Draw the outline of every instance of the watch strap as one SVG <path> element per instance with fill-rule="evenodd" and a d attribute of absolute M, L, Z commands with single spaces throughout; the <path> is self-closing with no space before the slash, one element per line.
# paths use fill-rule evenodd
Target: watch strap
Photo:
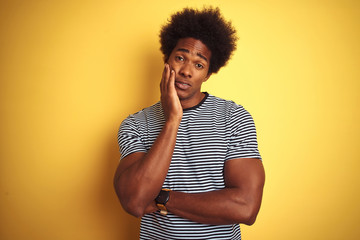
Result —
<path fill-rule="evenodd" d="M 160 210 L 160 214 L 165 215 L 167 215 L 168 212 L 166 207 L 164 206 L 166 205 L 161 204 L 157 204 L 158 209 Z"/>
<path fill-rule="evenodd" d="M 166 203 L 168 202 L 170 195 L 170 193 L 171 189 L 169 189 L 163 188 L 160 192 L 155 200 L 157 206 L 160 211 L 160 214 L 165 215 L 167 215 L 168 212 L 166 207 Z"/>

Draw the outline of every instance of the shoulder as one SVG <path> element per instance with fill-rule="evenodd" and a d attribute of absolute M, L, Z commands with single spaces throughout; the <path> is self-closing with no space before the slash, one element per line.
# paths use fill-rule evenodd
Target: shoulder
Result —
<path fill-rule="evenodd" d="M 147 121 L 147 119 L 155 117 L 162 118 L 160 117 L 164 114 L 163 113 L 162 107 L 160 102 L 158 102 L 150 106 L 145 108 L 135 113 L 131 114 L 126 118 L 123 121 L 121 125 L 126 124 L 138 124 L 142 122 Z"/>
<path fill-rule="evenodd" d="M 209 94 L 208 99 L 208 105 L 217 111 L 220 111 L 230 116 L 236 115 L 234 116 L 250 115 L 248 111 L 241 105 L 234 102 L 235 101 L 225 99 Z"/>

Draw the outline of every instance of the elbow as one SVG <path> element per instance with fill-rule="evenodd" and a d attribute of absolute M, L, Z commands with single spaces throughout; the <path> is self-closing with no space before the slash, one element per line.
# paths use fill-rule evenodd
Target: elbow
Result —
<path fill-rule="evenodd" d="M 255 223 L 257 215 L 252 215 L 248 217 L 244 222 L 244 224 L 248 225 L 249 226 L 253 225 Z"/>
<path fill-rule="evenodd" d="M 229 220 L 234 223 L 243 224 L 250 226 L 254 224 L 256 220 L 257 214 L 251 213 L 253 212 L 246 210 L 245 212 L 243 208 L 243 211 L 239 211 L 236 215 L 235 217 L 234 215 L 232 220 Z"/>
<path fill-rule="evenodd" d="M 122 206 L 125 211 L 129 214 L 137 218 L 140 218 L 144 216 L 145 214 L 145 209 L 135 204 L 130 203 L 124 204 L 126 203 L 121 203 Z"/>
<path fill-rule="evenodd" d="M 139 200 L 135 200 L 137 199 L 136 196 L 130 197 L 130 194 L 126 194 L 125 192 L 121 191 L 121 187 L 118 185 L 120 185 L 116 179 L 114 181 L 114 185 L 115 191 L 117 195 L 121 205 L 124 210 L 129 214 L 138 218 L 140 218 L 144 216 L 145 214 L 145 207 L 143 207 L 143 203 L 142 205 Z"/>
<path fill-rule="evenodd" d="M 248 206 L 244 212 L 241 218 L 241 222 L 239 222 L 249 226 L 253 225 L 255 223 L 258 213 L 258 209 L 252 206 Z"/>
<path fill-rule="evenodd" d="M 256 220 L 259 210 L 259 205 L 258 207 L 256 203 L 250 202 L 241 201 L 240 203 L 239 201 L 236 207 L 237 211 L 233 211 L 232 220 L 234 223 L 238 223 L 243 224 L 250 226 L 254 224 Z"/>
<path fill-rule="evenodd" d="M 144 216 L 145 214 L 145 207 L 142 206 L 144 205 L 134 199 L 130 199 L 129 197 L 120 197 L 119 199 L 122 207 L 127 213 L 135 217 L 140 218 Z"/>
<path fill-rule="evenodd" d="M 257 216 L 259 212 L 261 204 L 261 197 L 257 198 L 255 197 L 251 197 L 251 196 L 246 198 L 240 197 L 238 194 L 238 198 L 234 198 L 237 205 L 237 210 L 235 214 L 235 216 L 237 223 L 245 224 L 246 225 L 250 226 L 254 224 L 257 218 Z"/>

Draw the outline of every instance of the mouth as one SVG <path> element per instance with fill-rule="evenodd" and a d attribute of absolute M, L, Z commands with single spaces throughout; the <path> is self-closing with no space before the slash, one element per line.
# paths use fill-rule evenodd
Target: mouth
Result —
<path fill-rule="evenodd" d="M 187 83 L 180 81 L 175 81 L 175 85 L 178 89 L 185 90 L 191 87 L 191 85 Z"/>

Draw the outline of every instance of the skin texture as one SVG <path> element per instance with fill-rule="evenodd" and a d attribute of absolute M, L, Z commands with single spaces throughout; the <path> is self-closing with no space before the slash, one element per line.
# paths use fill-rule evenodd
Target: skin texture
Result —
<path fill-rule="evenodd" d="M 176 72 L 175 79 L 175 89 L 183 109 L 189 108 L 198 104 L 203 99 L 204 95 L 201 91 L 201 86 L 210 76 L 208 73 L 209 66 L 210 64 L 211 52 L 201 41 L 191 38 L 187 38 L 179 40 L 168 60 L 168 63 L 172 69 Z"/>
<path fill-rule="evenodd" d="M 165 65 L 160 85 L 161 95 L 161 102 L 164 110 L 166 122 L 162 130 L 148 153 L 133 153 L 121 160 L 115 174 L 114 182 L 115 190 L 124 209 L 129 213 L 137 217 L 141 217 L 147 213 L 158 211 L 154 201 L 160 191 L 170 165 L 173 152 L 175 146 L 177 133 L 184 109 L 195 106 L 203 99 L 204 95 L 201 91 L 201 86 L 210 76 L 208 72 L 211 56 L 211 52 L 201 41 L 191 38 L 185 38 L 179 40 Z M 260 208 L 265 177 L 262 162 L 258 159 L 232 159 L 225 163 L 224 169 L 225 189 L 205 193 L 191 194 L 172 191 L 168 202 L 166 206 L 169 211 L 177 215 L 200 223 L 217 224 L 225 224 L 242 223 L 250 225 L 254 223 Z"/>

